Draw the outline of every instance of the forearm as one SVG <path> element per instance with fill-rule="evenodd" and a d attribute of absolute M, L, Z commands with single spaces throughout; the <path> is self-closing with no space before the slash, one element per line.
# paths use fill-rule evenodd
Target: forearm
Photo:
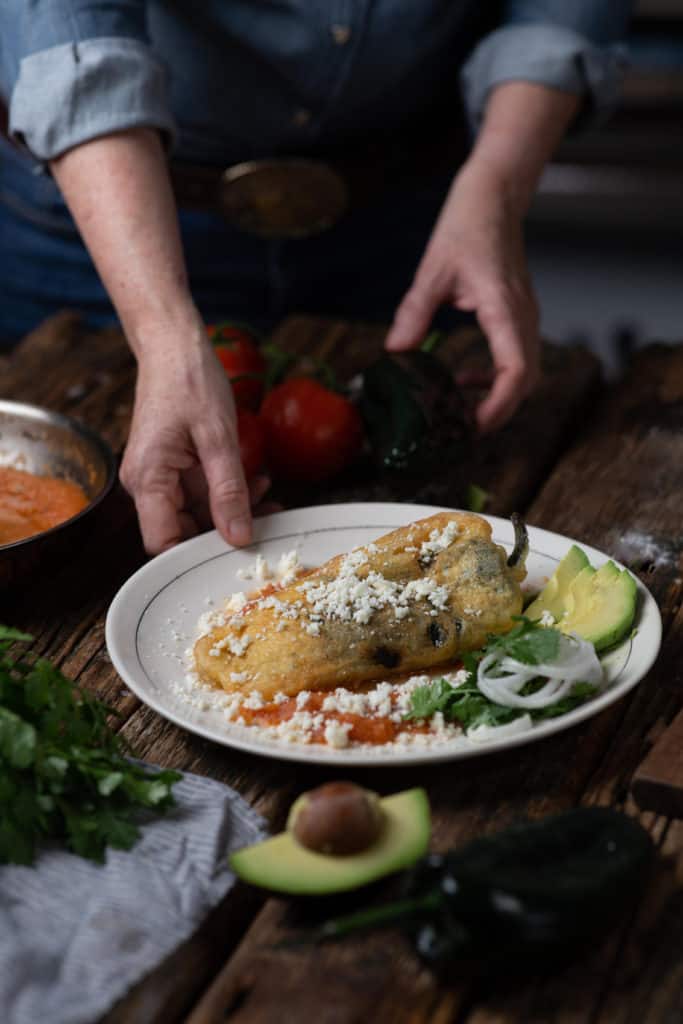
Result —
<path fill-rule="evenodd" d="M 53 161 L 50 166 L 114 305 L 131 346 L 138 357 L 162 344 L 162 339 L 189 347 L 202 341 L 197 314 L 189 292 L 173 194 L 158 133 L 150 129 L 132 129 L 122 133 L 101 137 L 72 149 Z"/>
<path fill-rule="evenodd" d="M 512 81 L 497 86 L 490 94 L 483 123 L 471 155 L 465 166 L 468 172 L 473 172 L 490 182 L 492 187 L 500 190 L 515 212 L 521 216 L 525 214 L 545 165 L 552 156 L 579 108 L 581 100 L 577 95 L 530 82 Z"/>

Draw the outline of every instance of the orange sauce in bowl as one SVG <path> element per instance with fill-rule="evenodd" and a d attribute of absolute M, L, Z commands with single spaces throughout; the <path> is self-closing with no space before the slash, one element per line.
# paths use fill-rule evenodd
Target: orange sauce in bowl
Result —
<path fill-rule="evenodd" d="M 81 487 L 71 481 L 47 476 L 41 476 L 11 467 L 0 467 L 0 545 L 16 542 L 45 531 L 69 519 L 87 506 L 89 500 Z"/>

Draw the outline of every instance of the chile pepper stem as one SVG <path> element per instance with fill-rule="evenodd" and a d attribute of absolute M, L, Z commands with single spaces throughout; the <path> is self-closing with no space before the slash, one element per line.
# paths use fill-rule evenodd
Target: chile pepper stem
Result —
<path fill-rule="evenodd" d="M 367 928 L 385 925 L 422 913 L 436 910 L 440 904 L 441 898 L 439 891 L 435 890 L 420 899 L 397 901 L 380 907 L 362 911 L 326 922 L 318 931 L 317 939 L 338 938 L 353 932 Z"/>
<path fill-rule="evenodd" d="M 430 353 L 434 351 L 441 342 L 443 338 L 443 332 L 436 330 L 430 333 L 422 342 L 419 347 L 422 352 Z"/>

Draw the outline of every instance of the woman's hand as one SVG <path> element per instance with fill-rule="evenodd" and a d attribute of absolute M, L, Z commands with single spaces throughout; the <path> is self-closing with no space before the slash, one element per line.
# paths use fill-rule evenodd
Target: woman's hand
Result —
<path fill-rule="evenodd" d="M 483 123 L 472 153 L 453 183 L 411 287 L 398 307 L 385 347 L 396 350 L 416 347 L 427 332 L 432 318 L 442 303 L 474 313 L 489 342 L 493 364 L 490 392 L 477 408 L 477 422 L 482 431 L 493 430 L 505 422 L 537 384 L 540 370 L 540 347 L 538 331 L 538 310 L 529 278 L 523 249 L 522 222 L 543 168 L 579 108 L 580 98 L 572 94 L 525 81 L 512 81 L 497 86 L 490 94 Z"/>
<path fill-rule="evenodd" d="M 233 400 L 230 385 L 202 329 L 198 321 L 185 345 L 149 344 L 140 353 L 133 420 L 121 472 L 121 481 L 135 501 L 145 549 L 154 555 L 193 535 L 214 525 L 225 539 L 238 546 L 251 540 L 250 496 L 241 466 Z M 251 500 L 258 502 L 269 482 L 259 477 L 253 482 Z"/>
<path fill-rule="evenodd" d="M 66 199 L 115 306 L 128 341 L 139 363 L 133 420 L 120 478 L 135 501 L 145 548 L 153 555 L 214 524 L 225 539 L 238 546 L 251 540 L 250 500 L 258 502 L 269 485 L 265 477 L 253 480 L 250 496 L 241 467 L 232 393 L 225 374 L 213 352 L 200 317 L 190 295 L 166 161 L 157 133 L 144 127 L 97 138 L 74 148 L 50 163 L 52 171 Z"/>
<path fill-rule="evenodd" d="M 432 234 L 412 285 L 398 309 L 386 343 L 386 348 L 396 350 L 416 347 L 424 337 L 437 310 L 444 303 L 464 311 L 473 311 L 489 341 L 493 363 L 492 388 L 477 409 L 477 422 L 482 431 L 493 430 L 510 418 L 520 403 L 537 384 L 539 373 L 538 309 L 527 270 L 523 247 L 521 218 L 496 175 L 472 161 L 466 164 L 454 182 Z"/>

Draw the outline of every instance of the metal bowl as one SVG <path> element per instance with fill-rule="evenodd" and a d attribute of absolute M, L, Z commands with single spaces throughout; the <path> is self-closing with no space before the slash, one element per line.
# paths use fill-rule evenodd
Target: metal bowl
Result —
<path fill-rule="evenodd" d="M 9 544 L 0 544 L 0 588 L 12 583 L 28 583 L 42 569 L 73 552 L 83 539 L 93 522 L 92 514 L 110 491 L 116 479 L 117 465 L 115 455 L 104 440 L 91 430 L 69 417 L 29 404 L 0 400 L 0 466 L 10 465 L 33 473 L 68 479 L 81 487 L 89 499 L 88 505 L 74 516 L 53 528 Z"/>

